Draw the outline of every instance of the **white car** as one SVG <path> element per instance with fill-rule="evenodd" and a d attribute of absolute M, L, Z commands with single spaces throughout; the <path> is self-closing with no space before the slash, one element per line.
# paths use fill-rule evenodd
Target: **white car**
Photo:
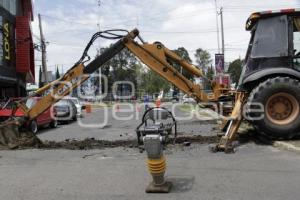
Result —
<path fill-rule="evenodd" d="M 66 96 L 68 97 L 64 97 L 64 99 L 68 99 L 72 101 L 75 105 L 77 110 L 77 117 L 83 117 L 83 113 L 82 111 L 84 106 L 81 104 L 78 98 L 74 97 Z"/>
<path fill-rule="evenodd" d="M 183 95 L 182 99 L 182 103 L 185 104 L 195 104 L 196 102 L 197 101 L 193 98 L 192 98 L 187 95 Z"/>

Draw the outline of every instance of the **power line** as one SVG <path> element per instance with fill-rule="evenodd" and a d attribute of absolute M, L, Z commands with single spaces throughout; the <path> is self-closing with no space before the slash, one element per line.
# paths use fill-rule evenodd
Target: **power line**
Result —
<path fill-rule="evenodd" d="M 181 19 L 188 18 L 194 16 L 198 16 L 199 14 L 199 12 L 201 12 L 200 14 L 204 12 L 210 11 L 214 9 L 211 8 L 207 8 L 209 9 L 200 9 L 193 11 L 190 12 L 185 14 L 176 16 L 172 18 L 166 19 L 163 17 L 153 17 L 146 19 L 148 18 L 144 18 L 146 22 L 147 21 L 161 21 L 165 20 L 168 21 Z M 42 14 L 43 17 L 50 18 L 58 21 L 62 21 L 74 24 L 82 25 L 87 26 L 94 26 L 98 24 L 92 24 L 77 22 L 74 21 L 76 20 L 70 20 L 64 19 L 57 17 L 46 15 Z M 110 24 L 110 26 L 124 25 L 124 22 L 136 21 L 136 19 L 132 20 L 124 20 L 117 22 L 113 24 Z M 198 13 L 194 15 L 192 15 L 190 14 L 193 13 Z M 110 27 L 105 27 L 108 28 Z M 166 14 L 165 12 L 164 14 Z"/>
<path fill-rule="evenodd" d="M 163 11 L 156 13 L 150 15 L 155 17 L 146 18 L 142 18 L 146 21 L 162 21 L 167 13 L 168 14 L 169 14 L 175 10 L 179 9 L 181 7 L 176 7 Z M 209 11 L 214 10 L 214 8 L 204 8 L 202 9 L 198 9 L 194 11 L 190 11 L 187 13 L 182 13 L 185 15 L 182 15 L 176 16 L 176 19 L 171 19 L 174 20 L 175 20 L 182 17 L 183 18 L 192 16 L 189 14 L 193 13 L 198 12 L 196 13 L 201 12 L 201 13 Z M 122 25 L 127 22 L 136 22 L 136 18 L 134 16 L 134 19 L 129 19 L 131 20 L 125 19 L 127 20 L 122 20 L 114 24 L 111 25 L 114 26 L 122 24 Z M 194 2 L 198 2 L 197 0 Z"/>
<path fill-rule="evenodd" d="M 218 31 L 214 29 L 208 29 L 206 30 L 190 31 L 154 31 L 142 30 L 139 32 L 143 33 L 147 33 L 164 34 L 196 34 L 213 33 Z M 240 29 L 240 27 L 232 27 L 230 28 L 226 28 L 226 30 Z"/>
<path fill-rule="evenodd" d="M 158 18 L 156 17 L 147 19 L 146 17 L 147 22 L 148 21 L 164 21 L 162 20 L 168 21 L 182 19 L 191 17 L 196 16 L 198 16 L 199 15 L 200 17 L 203 12 L 211 11 L 215 10 L 211 8 L 209 9 L 203 9 L 192 11 L 188 13 L 181 15 L 174 16 L 173 18 L 167 19 L 163 17 L 164 18 L 160 17 Z M 190 15 L 193 13 L 197 13 L 198 14 Z M 202 13 L 199 13 L 200 12 Z"/>

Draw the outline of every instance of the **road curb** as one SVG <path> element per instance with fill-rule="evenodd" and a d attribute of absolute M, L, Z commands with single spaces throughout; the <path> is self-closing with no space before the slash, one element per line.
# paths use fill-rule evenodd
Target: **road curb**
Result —
<path fill-rule="evenodd" d="M 300 153 L 300 147 L 298 147 L 294 145 L 287 142 L 278 141 L 274 141 L 276 142 L 273 142 L 273 146 L 276 147 L 283 148 L 283 149 L 295 152 Z"/>

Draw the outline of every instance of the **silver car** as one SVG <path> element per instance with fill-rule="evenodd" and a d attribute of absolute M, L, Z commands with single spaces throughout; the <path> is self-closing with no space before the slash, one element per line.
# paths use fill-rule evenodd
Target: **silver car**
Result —
<path fill-rule="evenodd" d="M 185 104 L 196 104 L 196 100 L 194 98 L 190 97 L 189 96 L 185 94 L 182 98 L 182 103 Z"/>
<path fill-rule="evenodd" d="M 61 100 L 57 102 L 54 106 L 54 108 L 56 112 L 56 119 L 61 122 L 62 121 L 66 122 L 68 123 L 70 121 L 76 121 L 77 119 L 77 109 L 75 105 L 71 100 L 67 99 L 61 99 Z"/>
<path fill-rule="evenodd" d="M 77 113 L 77 117 L 83 117 L 83 113 L 82 111 L 84 107 L 80 102 L 78 98 L 74 97 L 70 97 L 68 96 L 63 99 L 66 99 L 71 100 L 74 104 L 76 107 Z"/>

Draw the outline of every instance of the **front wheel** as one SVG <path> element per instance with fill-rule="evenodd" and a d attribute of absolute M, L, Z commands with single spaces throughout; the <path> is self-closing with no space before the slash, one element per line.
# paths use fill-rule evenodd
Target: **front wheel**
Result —
<path fill-rule="evenodd" d="M 75 115 L 72 119 L 73 121 L 77 121 L 77 115 Z"/>
<path fill-rule="evenodd" d="M 300 82 L 295 79 L 287 77 L 277 77 L 275 78 L 271 78 L 263 82 L 252 91 L 249 97 L 247 104 L 247 114 L 250 118 L 250 122 L 261 132 L 272 138 L 283 139 L 289 139 L 297 135 L 300 131 Z M 259 106 L 263 107 L 263 113 L 256 113 Z"/>
<path fill-rule="evenodd" d="M 38 130 L 38 126 L 36 121 L 32 121 L 29 126 L 29 131 L 33 133 L 33 134 L 37 134 Z"/>
<path fill-rule="evenodd" d="M 58 124 L 57 120 L 53 120 L 50 124 L 50 127 L 53 128 L 57 128 Z"/>

